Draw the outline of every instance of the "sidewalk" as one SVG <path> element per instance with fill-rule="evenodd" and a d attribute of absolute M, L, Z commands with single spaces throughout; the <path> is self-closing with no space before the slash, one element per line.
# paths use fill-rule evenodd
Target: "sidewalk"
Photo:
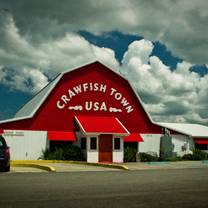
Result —
<path fill-rule="evenodd" d="M 105 167 L 97 166 L 85 165 L 79 164 L 57 163 L 45 163 L 45 165 L 48 165 L 53 167 L 56 171 L 57 172 L 75 172 L 90 171 L 88 172 L 93 171 L 118 171 L 118 169 L 109 168 Z"/>
<path fill-rule="evenodd" d="M 104 167 L 99 164 L 92 165 L 88 164 L 77 164 L 62 162 L 48 162 L 48 164 L 46 160 L 43 164 L 43 161 L 36 161 L 35 164 L 37 167 L 30 167 L 31 166 L 25 167 L 15 166 L 11 166 L 11 172 L 47 172 L 47 170 L 42 169 L 37 166 L 47 166 L 54 170 L 56 172 L 81 172 L 104 171 L 121 171 L 121 170 L 109 167 Z M 165 169 L 178 169 L 199 168 L 208 168 L 208 161 L 181 161 L 177 162 L 136 162 L 119 164 L 117 165 L 122 165 L 126 167 L 131 171 L 132 170 L 144 170 Z"/>
<path fill-rule="evenodd" d="M 35 160 L 37 161 L 13 161 L 11 165 L 11 171 L 9 172 L 79 172 L 86 171 L 90 172 L 95 171 L 118 171 L 120 170 L 116 167 L 120 165 L 106 164 L 94 164 L 84 163 L 80 164 L 80 162 L 70 161 L 56 161 L 58 162 Z M 115 166 L 114 168 L 110 166 Z M 103 166 L 107 166 L 108 167 L 103 167 Z"/>
<path fill-rule="evenodd" d="M 177 162 L 139 162 L 125 163 L 125 167 L 126 165 L 129 169 L 130 170 L 144 170 L 161 169 L 179 169 L 196 168 L 208 168 L 208 161 L 179 161 Z"/>

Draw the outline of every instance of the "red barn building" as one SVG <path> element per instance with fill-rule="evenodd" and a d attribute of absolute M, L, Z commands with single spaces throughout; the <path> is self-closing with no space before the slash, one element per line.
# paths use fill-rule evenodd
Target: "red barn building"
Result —
<path fill-rule="evenodd" d="M 180 124 L 155 123 L 145 110 L 139 97 L 127 80 L 101 63 L 97 61 L 60 74 L 18 111 L 14 118 L 0 122 L 0 129 L 3 129 L 5 137 L 12 149 L 12 159 L 37 159 L 40 157 L 42 150 L 69 143 L 80 146 L 82 148 L 88 162 L 123 162 L 124 153 L 124 145 L 134 144 L 139 152 L 147 152 L 159 155 L 160 147 L 160 139 L 165 130 L 171 132 L 176 154 L 182 155 L 188 153 L 195 145 L 194 138 L 207 145 L 208 131 L 208 127 L 198 125 L 186 126 L 191 124 L 184 124 L 183 128 Z M 194 128 L 198 128 L 198 133 L 192 135 L 189 130 Z"/>

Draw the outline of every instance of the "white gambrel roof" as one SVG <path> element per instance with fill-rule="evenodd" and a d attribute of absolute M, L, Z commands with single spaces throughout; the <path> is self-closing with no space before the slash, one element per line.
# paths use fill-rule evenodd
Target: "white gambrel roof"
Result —
<path fill-rule="evenodd" d="M 203 125 L 195 124 L 179 123 L 156 123 L 161 126 L 169 129 L 172 130 L 188 135 L 194 137 L 208 138 L 208 127 Z"/>

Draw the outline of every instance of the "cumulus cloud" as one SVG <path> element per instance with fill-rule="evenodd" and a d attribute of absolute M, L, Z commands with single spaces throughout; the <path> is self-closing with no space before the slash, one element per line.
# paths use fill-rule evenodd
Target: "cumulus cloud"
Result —
<path fill-rule="evenodd" d="M 22 68 L 21 70 L 19 69 L 10 68 L 4 67 L 0 67 L 0 83 L 6 85 L 4 86 L 8 86 L 11 90 L 18 90 L 23 91 L 29 93 L 35 93 L 42 89 L 44 86 L 48 84 L 48 77 L 41 72 L 37 69 Z"/>
<path fill-rule="evenodd" d="M 175 71 L 171 71 L 169 67 L 163 64 L 159 58 L 155 56 L 150 56 L 153 49 L 152 42 L 145 40 L 141 40 L 139 41 L 135 41 L 129 45 L 128 50 L 125 54 L 122 61 L 121 72 L 132 82 L 138 93 L 140 95 L 147 110 L 152 116 L 154 120 L 158 121 L 181 122 L 187 122 L 208 123 L 207 105 L 208 101 L 208 75 L 202 77 L 198 74 L 190 71 L 192 65 L 187 62 L 178 63 L 177 67 Z"/>
<path fill-rule="evenodd" d="M 0 53 L 1 75 L 0 79 L 1 83 L 11 87 L 11 89 L 16 89 L 18 90 L 36 92 L 42 88 L 48 82 L 48 78 L 53 78 L 58 73 L 94 60 L 100 60 L 105 63 L 110 67 L 117 68 L 119 64 L 115 58 L 115 53 L 111 49 L 105 48 L 101 48 L 91 44 L 82 37 L 74 33 L 66 33 L 61 37 L 54 39 L 44 40 L 43 42 L 35 43 L 19 32 L 19 29 L 16 25 L 14 20 L 10 13 L 5 13 L 5 16 L 1 18 L 1 22 L 0 33 L 1 37 L 0 42 Z M 28 85 L 31 84 L 28 89 Z"/>
<path fill-rule="evenodd" d="M 32 2 L 27 0 L 11 1 L 13 0 L 1 0 L 1 7 L 8 9 L 14 16 L 17 25 L 21 33 L 27 34 L 33 41 L 42 41 L 42 39 L 51 39 L 61 36 L 68 31 L 73 31 L 86 30 L 96 34 L 115 30 L 119 30 L 120 32 L 142 36 L 146 39 L 158 41 L 166 45 L 173 54 L 191 63 L 207 64 L 208 56 L 206 52 L 208 49 L 208 42 L 207 38 L 208 30 L 207 24 L 208 20 L 208 5 L 206 0 L 189 1 L 185 0 L 162 0 L 158 1 L 136 0 L 116 0 L 114 1 L 108 0 L 96 2 L 93 0 L 78 1 L 70 0 L 62 0 L 62 3 L 52 0 L 37 0 Z"/>

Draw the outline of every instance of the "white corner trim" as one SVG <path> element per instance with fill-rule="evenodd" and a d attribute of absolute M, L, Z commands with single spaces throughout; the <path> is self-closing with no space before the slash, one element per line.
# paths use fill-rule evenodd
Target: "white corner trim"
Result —
<path fill-rule="evenodd" d="M 130 133 L 126 128 L 116 116 L 115 118 L 120 125 L 124 128 L 128 135 L 126 136 L 130 135 Z"/>
<path fill-rule="evenodd" d="M 75 118 L 75 119 L 82 131 L 85 135 L 88 135 L 85 130 L 81 123 L 77 117 L 76 115 Z"/>

